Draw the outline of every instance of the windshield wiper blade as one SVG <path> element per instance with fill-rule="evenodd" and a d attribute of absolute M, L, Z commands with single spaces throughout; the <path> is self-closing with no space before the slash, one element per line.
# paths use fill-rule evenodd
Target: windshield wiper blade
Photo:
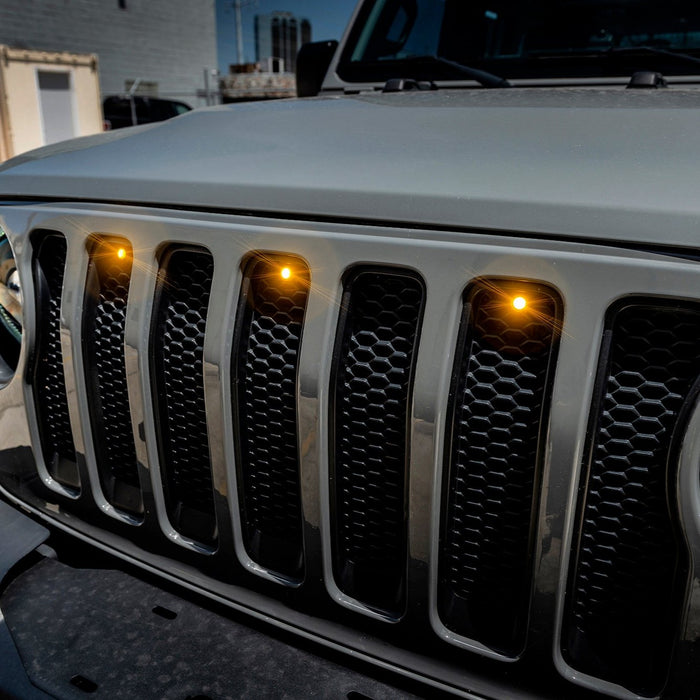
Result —
<path fill-rule="evenodd" d="M 475 81 L 487 88 L 500 88 L 511 87 L 511 84 L 504 78 L 489 72 L 473 68 L 451 60 L 435 55 L 422 55 L 420 56 L 412 56 L 400 59 L 400 62 L 431 63 L 448 68 L 464 77 Z"/>
<path fill-rule="evenodd" d="M 648 45 L 638 45 L 640 46 L 612 47 L 602 50 L 600 54 L 620 55 L 624 54 L 647 53 L 672 58 L 681 62 L 700 64 L 700 58 L 691 55 L 683 52 L 677 52 Z"/>
<path fill-rule="evenodd" d="M 664 49 L 650 45 L 639 45 L 637 46 L 613 46 L 597 49 L 586 49 L 543 51 L 531 50 L 527 52 L 527 56 L 538 59 L 543 58 L 550 59 L 573 58 L 597 58 L 610 59 L 616 56 L 643 54 L 656 55 L 686 63 L 700 64 L 700 58 L 687 53 Z"/>

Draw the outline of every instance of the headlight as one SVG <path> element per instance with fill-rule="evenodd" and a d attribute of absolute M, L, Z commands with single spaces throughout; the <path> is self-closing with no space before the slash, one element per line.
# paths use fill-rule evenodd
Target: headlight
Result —
<path fill-rule="evenodd" d="M 21 345 L 22 333 L 22 316 L 23 298 L 20 278 L 12 248 L 8 238 L 4 231 L 0 227 L 0 382 L 8 381 L 16 369 Z"/>

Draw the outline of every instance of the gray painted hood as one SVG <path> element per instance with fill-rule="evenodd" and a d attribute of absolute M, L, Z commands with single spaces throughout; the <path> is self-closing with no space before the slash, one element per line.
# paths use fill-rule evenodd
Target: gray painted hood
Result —
<path fill-rule="evenodd" d="M 681 90 L 631 91 L 612 89 L 533 89 L 438 91 L 427 93 L 375 94 L 254 103 L 199 110 L 167 122 L 75 140 L 25 154 L 0 167 L 0 196 L 91 200 L 264 212 L 296 217 L 340 217 L 467 229 L 476 228 L 696 247 L 700 241 L 700 91 Z"/>

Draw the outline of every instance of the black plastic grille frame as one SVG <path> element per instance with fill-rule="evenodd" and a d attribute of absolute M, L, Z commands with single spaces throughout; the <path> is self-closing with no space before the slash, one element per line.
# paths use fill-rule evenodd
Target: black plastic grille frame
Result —
<path fill-rule="evenodd" d="M 500 654 L 515 657 L 524 649 L 531 589 L 533 543 L 540 486 L 541 446 L 547 423 L 551 369 L 555 360 L 562 304 L 558 295 L 550 288 L 530 282 L 503 280 L 483 280 L 467 289 L 453 375 L 446 440 L 446 459 L 438 581 L 438 605 L 441 621 L 451 631 L 484 644 Z M 521 298 L 525 308 L 516 309 L 513 301 Z"/>
<path fill-rule="evenodd" d="M 390 617 L 401 617 L 405 607 L 407 465 L 410 411 L 414 368 L 424 301 L 424 286 L 414 274 L 396 269 L 356 271 L 345 280 L 341 314 L 335 348 L 332 386 L 331 447 L 331 482 L 333 554 L 334 577 L 341 592 Z"/>
<path fill-rule="evenodd" d="M 132 265 L 132 249 L 127 240 L 114 237 L 90 238 L 88 245 L 90 258 L 87 275 L 83 322 L 83 353 L 86 378 L 87 399 L 89 403 L 93 440 L 101 486 L 106 500 L 116 507 L 132 514 L 141 514 L 143 510 L 127 385 L 124 344 L 127 307 Z"/>
<path fill-rule="evenodd" d="M 206 250 L 193 247 L 169 248 L 161 258 L 161 266 L 156 294 L 151 342 L 152 346 L 154 393 L 160 461 L 167 511 L 172 524 L 180 533 L 207 545 L 213 545 L 216 539 L 216 523 L 204 391 L 203 349 L 213 270 L 213 258 Z"/>
<path fill-rule="evenodd" d="M 247 267 L 241 292 L 232 360 L 232 392 L 234 413 L 237 417 L 236 432 L 239 497 L 245 549 L 253 561 L 290 579 L 299 580 L 303 577 L 303 546 L 296 401 L 299 353 L 310 280 L 309 268 L 299 259 L 273 255 L 256 256 Z"/>
<path fill-rule="evenodd" d="M 32 383 L 44 462 L 49 473 L 58 483 L 77 492 L 81 488 L 67 400 L 61 341 L 61 300 L 67 253 L 66 239 L 60 233 L 37 233 L 34 263 L 34 276 L 38 315 L 36 354 L 33 365 L 34 376 Z"/>
<path fill-rule="evenodd" d="M 687 555 L 679 530 L 675 490 L 676 436 L 683 433 L 685 412 L 696 399 L 700 371 L 700 307 L 630 299 L 608 316 L 590 432 L 589 461 L 583 470 L 580 511 L 562 642 L 566 660 L 577 670 L 619 685 L 641 695 L 658 695 L 665 683 L 682 606 Z"/>

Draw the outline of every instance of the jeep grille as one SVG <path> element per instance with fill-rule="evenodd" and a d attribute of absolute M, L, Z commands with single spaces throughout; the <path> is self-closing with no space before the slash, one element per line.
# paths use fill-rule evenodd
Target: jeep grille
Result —
<path fill-rule="evenodd" d="M 700 306 L 697 262 L 646 253 L 523 239 L 519 244 L 479 234 L 419 240 L 414 232 L 319 231 L 273 222 L 252 227 L 248 219 L 171 213 L 63 211 L 27 206 L 28 245 L 35 302 L 26 324 L 23 372 L 0 395 L 19 391 L 26 404 L 26 448 L 0 462 L 0 483 L 14 498 L 126 557 L 179 578 L 236 607 L 448 688 L 494 695 L 529 688 L 562 696 L 573 682 L 622 697 L 660 694 L 670 678 L 681 678 L 680 695 L 697 680 L 684 621 L 700 612 L 687 584 L 700 559 L 700 535 L 680 483 L 695 466 L 679 467 L 693 439 L 688 427 L 700 390 Z M 615 271 L 587 281 L 607 266 Z"/>

